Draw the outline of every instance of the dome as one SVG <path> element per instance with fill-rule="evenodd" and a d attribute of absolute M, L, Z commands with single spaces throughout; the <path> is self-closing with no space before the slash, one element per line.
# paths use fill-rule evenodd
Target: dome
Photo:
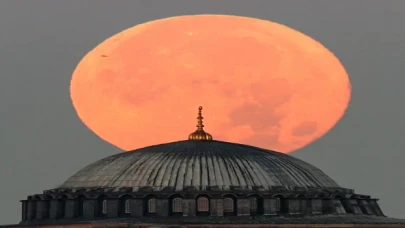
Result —
<path fill-rule="evenodd" d="M 151 146 L 110 156 L 90 164 L 75 174 L 58 188 L 103 188 L 130 187 L 135 188 L 150 187 L 158 191 L 168 187 L 174 188 L 177 192 L 191 186 L 198 190 L 204 190 L 211 186 L 216 186 L 221 190 L 229 190 L 233 187 L 239 187 L 245 189 L 260 188 L 271 189 L 275 187 L 283 187 L 289 189 L 298 188 L 339 188 L 336 183 L 319 169 L 301 160 L 285 154 L 246 145 L 217 141 L 187 140 Z"/>
<path fill-rule="evenodd" d="M 249 224 L 253 223 L 290 224 L 300 223 L 305 224 L 405 224 L 403 220 L 386 218 L 377 203 L 378 199 L 365 195 L 354 193 L 354 190 L 342 188 L 334 181 L 319 169 L 301 160 L 282 153 L 247 145 L 213 140 L 212 136 L 204 131 L 200 106 L 199 110 L 197 130 L 189 135 L 189 140 L 154 145 L 106 157 L 85 167 L 69 178 L 57 188 L 43 191 L 43 194 L 35 194 L 22 201 L 22 224 L 66 224 L 91 221 L 118 222 L 122 224 L 148 224 L 153 223 L 166 224 L 223 224 L 236 223 L 235 228 L 240 224 Z"/>

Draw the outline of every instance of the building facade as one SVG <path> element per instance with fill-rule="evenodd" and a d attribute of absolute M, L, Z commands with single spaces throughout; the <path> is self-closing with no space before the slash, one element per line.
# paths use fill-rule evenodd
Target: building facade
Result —
<path fill-rule="evenodd" d="M 44 191 L 42 194 L 31 195 L 22 201 L 22 219 L 18 227 L 84 226 L 93 227 L 119 226 L 124 227 L 228 227 L 315 227 L 321 224 L 325 227 L 364 227 L 405 227 L 405 220 L 389 218 L 384 215 L 378 204 L 378 200 L 367 195 L 357 194 L 354 190 L 341 187 L 334 181 L 319 169 L 303 161 L 288 155 L 247 145 L 212 140 L 211 135 L 204 131 L 200 106 L 199 110 L 197 130 L 190 135 L 188 140 L 151 146 L 110 156 L 90 164 L 79 171 L 57 188 Z"/>

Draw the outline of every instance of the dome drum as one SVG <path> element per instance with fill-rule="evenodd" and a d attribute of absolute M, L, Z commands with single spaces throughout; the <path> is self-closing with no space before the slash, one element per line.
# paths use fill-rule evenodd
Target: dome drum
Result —
<path fill-rule="evenodd" d="M 378 216 L 383 216 L 376 199 L 364 195 L 350 194 L 350 190 L 343 189 L 338 195 L 335 191 L 315 190 L 306 190 L 306 192 L 286 191 L 231 191 L 227 192 L 215 191 L 185 191 L 179 192 L 161 191 L 157 192 L 149 191 L 132 192 L 130 188 L 121 188 L 114 191 L 106 191 L 106 189 L 57 189 L 46 191 L 42 194 L 33 195 L 22 201 L 23 205 L 23 224 L 51 223 L 66 220 L 81 220 L 111 218 L 137 218 L 160 217 L 187 216 L 198 217 L 202 216 L 217 217 L 232 216 L 236 217 L 262 215 L 270 219 L 278 216 L 317 215 L 337 215 L 360 214 Z"/>

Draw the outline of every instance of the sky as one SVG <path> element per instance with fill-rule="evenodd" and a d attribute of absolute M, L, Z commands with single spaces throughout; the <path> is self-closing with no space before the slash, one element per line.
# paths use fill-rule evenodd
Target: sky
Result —
<path fill-rule="evenodd" d="M 387 216 L 403 218 L 405 213 L 405 201 L 404 154 L 405 108 L 402 104 L 405 97 L 403 67 L 405 63 L 405 30 L 401 24 L 405 19 L 405 0 L 365 0 L 347 1 L 297 0 L 164 0 L 131 1 L 81 0 L 60 1 L 48 0 L 22 1 L 4 0 L 0 3 L 0 186 L 0 224 L 19 223 L 21 216 L 21 206 L 19 201 L 32 194 L 40 193 L 44 190 L 56 187 L 81 168 L 94 161 L 122 151 L 97 137 L 77 117 L 69 96 L 69 84 L 73 70 L 84 55 L 105 39 L 125 29 L 146 21 L 173 16 L 195 14 L 228 14 L 260 18 L 284 24 L 300 31 L 319 41 L 333 52 L 341 61 L 349 74 L 352 87 L 352 98 L 347 112 L 337 125 L 326 135 L 308 146 L 291 154 L 318 167 L 344 187 L 355 189 L 356 193 L 367 194 L 380 199 L 380 205 Z"/>

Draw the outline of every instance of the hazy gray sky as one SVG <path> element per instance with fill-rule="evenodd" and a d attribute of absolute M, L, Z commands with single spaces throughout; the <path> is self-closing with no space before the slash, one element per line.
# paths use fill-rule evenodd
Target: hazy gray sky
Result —
<path fill-rule="evenodd" d="M 405 141 L 402 136 L 405 131 L 404 83 L 405 49 L 405 0 L 358 0 L 354 1 L 294 0 L 226 0 L 150 0 L 140 1 L 72 0 L 68 1 L 40 0 L 23 1 L 1 0 L 0 5 L 0 153 L 0 224 L 18 223 L 21 217 L 20 200 L 31 194 L 40 193 L 45 189 L 54 188 L 79 169 L 96 160 L 121 151 L 102 140 L 84 126 L 76 115 L 69 97 L 69 84 L 72 72 L 84 54 L 105 39 L 124 29 L 146 21 L 172 16 L 190 14 L 230 14 L 255 17 L 278 22 L 299 30 L 321 42 L 338 56 L 349 73 L 352 85 L 352 101 L 346 114 L 332 131 L 314 143 L 292 154 L 320 168 L 337 181 L 341 186 L 355 189 L 358 193 L 367 194 L 380 199 L 380 204 L 386 215 L 393 217 L 405 217 L 405 177 L 404 153 Z"/>

